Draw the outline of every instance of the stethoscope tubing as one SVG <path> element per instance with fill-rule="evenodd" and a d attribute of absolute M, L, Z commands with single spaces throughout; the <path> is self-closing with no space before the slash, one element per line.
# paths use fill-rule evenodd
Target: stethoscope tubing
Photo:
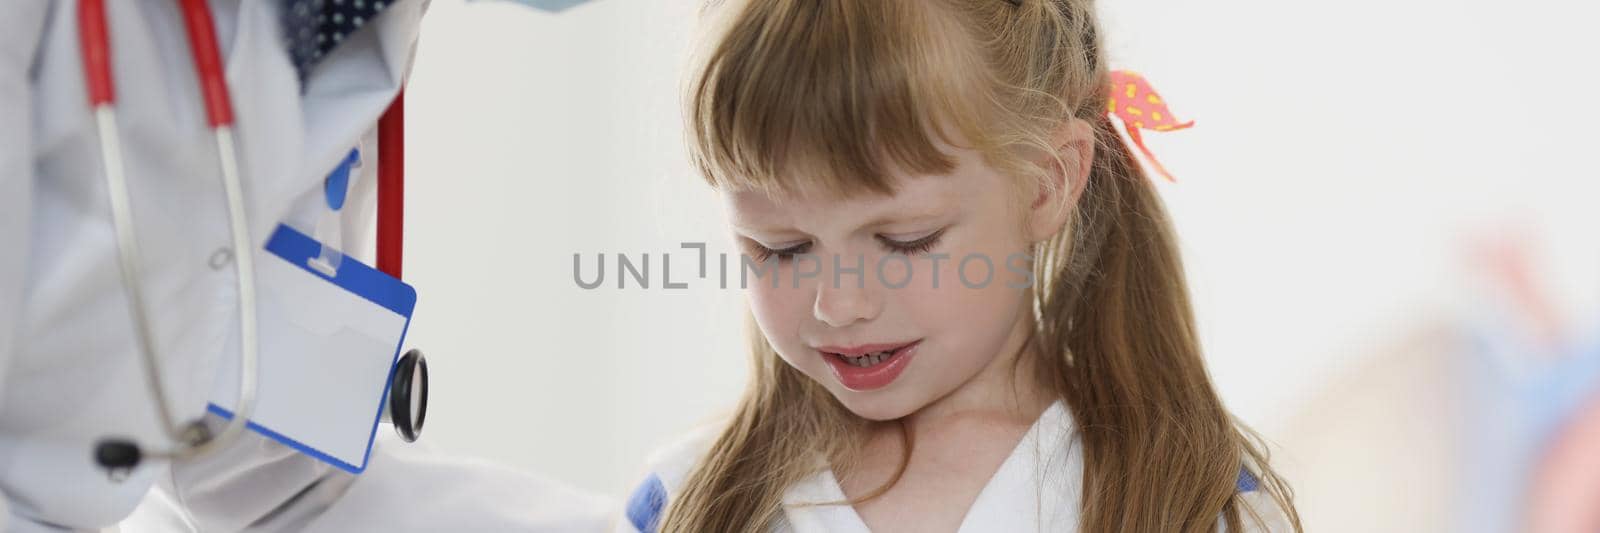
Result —
<path fill-rule="evenodd" d="M 115 105 L 111 52 L 104 0 L 79 0 L 78 10 L 80 42 L 90 105 L 94 114 L 118 249 L 119 266 L 133 321 L 146 382 L 165 432 L 177 444 L 166 450 L 139 450 L 138 456 L 174 459 L 199 457 L 231 445 L 242 435 L 256 402 L 258 350 L 256 275 L 232 128 L 233 116 L 211 13 L 204 0 L 179 0 L 187 35 L 218 154 L 218 163 L 227 206 L 237 284 L 240 324 L 240 346 L 239 385 L 233 416 L 218 434 L 212 436 L 198 422 L 179 425 L 168 402 L 141 280 L 140 253 L 122 152 Z"/>

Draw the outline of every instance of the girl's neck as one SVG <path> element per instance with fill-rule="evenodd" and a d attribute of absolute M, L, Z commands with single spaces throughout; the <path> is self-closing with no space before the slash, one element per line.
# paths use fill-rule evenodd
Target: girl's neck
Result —
<path fill-rule="evenodd" d="M 1027 353 L 1023 350 L 1037 350 L 1026 340 L 1033 328 L 1032 312 L 1027 312 L 1014 326 L 1000 352 L 983 370 L 953 391 L 907 416 L 903 421 L 916 433 L 919 428 L 933 428 L 949 424 L 978 421 L 992 423 L 1031 425 L 1057 399 L 1057 395 L 1047 389 L 1038 378 L 1035 362 L 1037 354 Z"/>

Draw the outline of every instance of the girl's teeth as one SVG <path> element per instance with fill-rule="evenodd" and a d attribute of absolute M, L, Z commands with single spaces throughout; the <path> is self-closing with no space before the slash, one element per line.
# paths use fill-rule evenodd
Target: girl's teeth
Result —
<path fill-rule="evenodd" d="M 885 351 L 863 356 L 844 356 L 844 358 L 849 364 L 859 367 L 869 367 L 880 363 L 891 355 L 893 351 Z"/>

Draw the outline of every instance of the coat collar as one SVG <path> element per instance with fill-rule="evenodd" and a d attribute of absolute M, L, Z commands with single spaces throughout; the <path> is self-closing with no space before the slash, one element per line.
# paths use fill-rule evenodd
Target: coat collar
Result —
<path fill-rule="evenodd" d="M 1044 411 L 981 491 L 964 518 L 960 531 L 1069 531 L 1077 529 L 1082 469 L 1082 455 L 1077 440 L 1072 437 L 1074 425 L 1070 414 L 1061 401 L 1055 401 Z M 827 531 L 831 532 L 868 533 L 868 529 L 853 507 L 843 504 L 827 504 L 847 499 L 831 469 L 823 467 L 814 475 L 790 488 L 783 497 L 783 515 L 791 529 L 796 532 Z"/>

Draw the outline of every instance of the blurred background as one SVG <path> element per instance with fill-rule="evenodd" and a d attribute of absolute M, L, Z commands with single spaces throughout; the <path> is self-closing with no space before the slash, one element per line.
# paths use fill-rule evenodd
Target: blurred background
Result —
<path fill-rule="evenodd" d="M 1212 375 L 1230 409 L 1274 444 L 1274 460 L 1293 485 L 1308 531 L 1600 531 L 1600 230 L 1600 174 L 1593 161 L 1600 115 L 1596 5 L 1562 0 L 1359 0 L 1339 2 L 1121 0 L 1100 5 L 1113 67 L 1142 71 L 1193 129 L 1146 137 L 1179 182 L 1160 184 L 1181 238 Z M 678 103 L 698 1 L 593 0 L 550 12 L 511 1 L 432 0 L 409 88 L 407 278 L 421 293 L 409 344 L 429 350 L 434 379 L 427 442 L 445 452 L 491 459 L 621 499 L 638 480 L 648 452 L 734 403 L 746 374 L 742 294 L 694 276 L 698 258 L 680 242 L 707 242 L 708 252 L 734 255 L 716 198 L 686 162 Z M 651 288 L 615 288 L 618 253 L 651 260 Z M 607 285 L 584 291 L 574 280 L 574 253 L 592 276 L 596 254 L 607 254 Z M 685 290 L 663 290 L 660 264 L 665 258 Z"/>

